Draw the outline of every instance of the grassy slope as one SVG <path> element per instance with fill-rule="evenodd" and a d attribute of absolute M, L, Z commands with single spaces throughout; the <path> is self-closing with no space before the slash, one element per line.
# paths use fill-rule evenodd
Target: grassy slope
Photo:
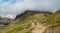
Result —
<path fill-rule="evenodd" d="M 47 29 L 53 30 L 54 28 L 56 28 L 56 27 L 60 27 L 60 11 L 59 11 L 51 15 L 47 18 L 47 21 L 46 24 L 47 26 L 50 26 Z M 57 30 L 57 31 L 60 31 L 60 30 Z M 60 32 L 57 32 L 57 33 L 60 33 Z M 56 29 L 54 30 L 55 31 Z M 57 29 L 58 29 L 58 28 Z M 48 31 L 49 31 L 49 30 Z"/>
<path fill-rule="evenodd" d="M 22 22 L 24 23 L 18 23 L 20 22 L 19 19 L 16 21 L 15 21 L 12 23 L 6 28 L 1 31 L 4 31 L 4 33 L 16 33 L 18 31 L 22 30 L 24 26 L 30 27 L 28 26 L 32 27 L 29 25 L 31 25 L 31 21 L 32 22 L 35 20 L 39 22 L 41 22 L 42 19 L 46 18 L 46 17 L 40 14 L 37 14 L 33 16 L 29 16 L 23 21 Z M 32 29 L 33 28 L 28 28 L 28 31 L 27 32 Z M 41 17 L 43 18 L 40 18 Z M 28 23 L 27 24 L 27 22 L 28 22 Z"/>
<path fill-rule="evenodd" d="M 43 22 L 46 18 L 46 20 L 45 24 L 46 22 L 45 26 L 49 26 L 48 29 L 51 28 L 49 29 L 54 28 L 56 28 L 54 27 L 60 26 L 60 12 L 57 12 L 47 17 L 43 16 L 44 15 L 37 14 L 31 17 L 32 16 L 28 16 L 24 21 L 21 21 L 24 23 L 18 23 L 16 22 L 20 22 L 19 19 L 15 21 L 13 22 L 15 23 L 12 23 L 6 28 L 2 30 L 3 32 L 4 33 L 17 33 L 19 30 L 19 32 L 24 33 L 31 33 L 31 30 L 34 28 L 31 28 L 31 24 L 34 20 L 40 23 L 45 23 Z M 24 28 L 23 29 L 24 26 L 29 27 L 25 30 L 23 30 Z M 60 31 L 58 32 L 59 33 L 60 33 Z M 27 22 L 28 22 L 28 23 L 27 24 Z M 23 32 L 21 32 L 21 31 L 22 31 Z"/>

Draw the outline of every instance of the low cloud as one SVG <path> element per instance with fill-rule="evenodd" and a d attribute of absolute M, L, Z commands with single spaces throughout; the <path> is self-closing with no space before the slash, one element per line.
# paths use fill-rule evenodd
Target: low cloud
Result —
<path fill-rule="evenodd" d="M 43 11 L 56 12 L 56 10 L 60 9 L 60 0 L 7 0 L 3 1 L 5 0 L 0 0 L 0 9 L 2 13 L 0 14 L 4 15 L 7 14 L 11 14 L 16 15 L 20 13 L 21 14 L 23 12 L 25 12 L 25 10 L 34 10 Z"/>

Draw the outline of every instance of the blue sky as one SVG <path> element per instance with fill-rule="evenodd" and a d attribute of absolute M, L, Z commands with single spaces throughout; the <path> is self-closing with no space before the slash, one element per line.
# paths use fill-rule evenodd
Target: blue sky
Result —
<path fill-rule="evenodd" d="M 60 0 L 0 0 L 0 15 L 11 14 L 16 15 L 20 13 L 21 14 L 23 12 L 25 12 L 25 10 L 34 10 L 45 11 L 56 12 L 56 10 L 60 9 Z"/>

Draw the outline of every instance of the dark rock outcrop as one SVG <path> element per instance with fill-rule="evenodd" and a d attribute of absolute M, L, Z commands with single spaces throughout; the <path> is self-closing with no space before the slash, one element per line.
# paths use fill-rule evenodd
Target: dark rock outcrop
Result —
<path fill-rule="evenodd" d="M 46 16 L 52 14 L 51 12 L 40 11 L 36 11 L 28 10 L 27 11 L 23 12 L 25 13 L 19 14 L 16 16 L 15 20 L 19 18 L 23 18 L 22 19 L 26 17 L 28 15 L 33 15 L 39 13 L 44 13 L 45 15 Z"/>

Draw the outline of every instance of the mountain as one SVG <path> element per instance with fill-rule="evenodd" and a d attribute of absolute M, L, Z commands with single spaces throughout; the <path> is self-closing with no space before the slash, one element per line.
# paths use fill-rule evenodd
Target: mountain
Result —
<path fill-rule="evenodd" d="M 40 11 L 38 11 L 28 10 L 27 9 L 24 13 L 20 14 L 17 15 L 15 19 L 21 18 L 24 19 L 24 17 L 30 16 L 31 14 L 31 16 L 36 14 L 43 13 L 44 13 L 45 17 L 46 16 L 53 13 L 50 12 Z"/>
<path fill-rule="evenodd" d="M 2 18 L 4 17 L 0 17 L 0 29 L 3 28 L 13 21 L 13 19 L 9 18 L 4 18 L 6 17 Z"/>
<path fill-rule="evenodd" d="M 58 10 L 56 13 L 52 13 L 48 12 L 47 13 L 45 12 L 41 12 L 37 11 L 39 12 L 33 11 L 29 11 L 31 10 L 27 11 L 22 14 L 17 15 L 15 21 L 14 21 L 7 26 L 5 27 L 7 28 L 1 29 L 1 33 L 60 33 L 60 12 Z"/>

